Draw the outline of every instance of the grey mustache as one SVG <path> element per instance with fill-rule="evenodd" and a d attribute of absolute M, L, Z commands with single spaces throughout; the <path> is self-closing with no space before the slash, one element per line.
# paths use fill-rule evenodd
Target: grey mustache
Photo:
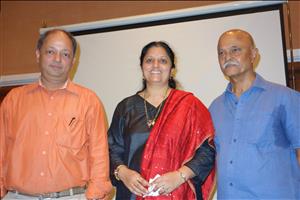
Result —
<path fill-rule="evenodd" d="M 229 65 L 235 65 L 239 66 L 239 63 L 236 61 L 228 61 L 222 66 L 225 68 Z"/>

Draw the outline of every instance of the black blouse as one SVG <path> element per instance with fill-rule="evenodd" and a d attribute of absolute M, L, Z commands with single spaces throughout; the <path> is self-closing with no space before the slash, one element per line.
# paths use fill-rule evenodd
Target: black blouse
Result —
<path fill-rule="evenodd" d="M 131 193 L 121 181 L 117 181 L 114 176 L 114 171 L 118 166 L 122 164 L 135 171 L 140 172 L 140 167 L 143 150 L 151 130 L 147 125 L 146 120 L 147 122 L 144 105 L 144 99 L 137 94 L 126 98 L 119 103 L 114 113 L 112 121 L 109 130 L 108 140 L 109 144 L 110 160 L 110 172 L 112 183 L 117 189 L 116 200 L 120 200 L 135 199 L 135 195 Z M 197 175 L 193 179 L 196 188 L 197 196 L 197 200 L 202 199 L 201 186 L 202 182 L 206 179 L 214 164 L 215 156 L 215 150 L 205 141 L 197 151 L 192 160 L 184 165 L 188 167 Z M 146 101 L 147 111 L 150 119 L 153 119 L 158 109 L 154 106 Z M 165 102 L 163 100 L 162 105 L 162 110 Z"/>

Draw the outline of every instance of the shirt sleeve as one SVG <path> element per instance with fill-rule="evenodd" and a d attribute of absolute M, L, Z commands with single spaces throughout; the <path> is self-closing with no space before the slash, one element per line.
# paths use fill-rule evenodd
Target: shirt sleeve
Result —
<path fill-rule="evenodd" d="M 4 159 L 6 142 L 5 141 L 5 128 L 6 130 L 5 121 L 5 115 L 4 108 L 6 104 L 5 99 L 0 106 L 0 200 L 7 192 L 7 191 L 4 184 L 4 179 L 5 175 L 4 170 Z"/>
<path fill-rule="evenodd" d="M 196 176 L 192 179 L 195 181 L 200 182 L 200 184 L 203 183 L 203 182 L 209 174 L 212 169 L 214 165 L 215 159 L 215 149 L 211 146 L 209 144 L 208 139 L 203 142 L 203 143 L 197 150 L 194 156 L 190 161 L 185 164 L 185 166 L 189 167 L 194 173 Z"/>
<path fill-rule="evenodd" d="M 117 180 L 115 179 L 114 175 L 114 171 L 119 165 L 124 164 L 123 160 L 124 154 L 125 148 L 124 150 L 124 145 L 123 132 L 125 121 L 122 117 L 120 113 L 120 105 L 118 105 L 114 113 L 113 117 L 108 133 L 109 151 L 110 159 L 111 171 L 110 169 L 111 178 L 113 185 L 116 185 Z"/>
<path fill-rule="evenodd" d="M 288 90 L 289 94 L 287 95 L 283 95 L 285 100 L 285 109 L 284 109 L 282 114 L 283 120 L 282 120 L 286 131 L 287 137 L 289 140 L 291 144 L 294 149 L 300 148 L 300 93 L 292 90 Z"/>
<path fill-rule="evenodd" d="M 86 194 L 87 198 L 103 198 L 111 192 L 112 186 L 109 177 L 109 157 L 108 153 L 107 130 L 107 123 L 103 106 L 96 96 L 95 98 L 97 99 L 89 109 L 86 117 L 87 129 L 89 140 L 89 158 L 90 178 L 87 189 Z"/>

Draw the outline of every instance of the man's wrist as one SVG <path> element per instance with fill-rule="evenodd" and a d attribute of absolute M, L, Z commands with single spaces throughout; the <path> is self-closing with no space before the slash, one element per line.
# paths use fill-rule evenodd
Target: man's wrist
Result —
<path fill-rule="evenodd" d="M 98 198 L 87 198 L 87 200 L 104 200 L 107 196 L 106 194 L 104 197 Z"/>

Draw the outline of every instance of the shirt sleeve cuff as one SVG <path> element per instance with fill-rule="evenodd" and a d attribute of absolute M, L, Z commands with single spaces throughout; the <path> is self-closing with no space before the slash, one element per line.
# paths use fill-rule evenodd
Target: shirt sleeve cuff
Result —
<path fill-rule="evenodd" d="M 112 188 L 111 182 L 109 181 L 102 181 L 101 184 L 89 183 L 86 193 L 87 200 L 88 199 L 99 199 L 97 198 L 103 199 L 111 192 Z"/>
<path fill-rule="evenodd" d="M 1 199 L 6 195 L 7 191 L 4 187 L 5 186 L 0 186 L 0 199 Z"/>

